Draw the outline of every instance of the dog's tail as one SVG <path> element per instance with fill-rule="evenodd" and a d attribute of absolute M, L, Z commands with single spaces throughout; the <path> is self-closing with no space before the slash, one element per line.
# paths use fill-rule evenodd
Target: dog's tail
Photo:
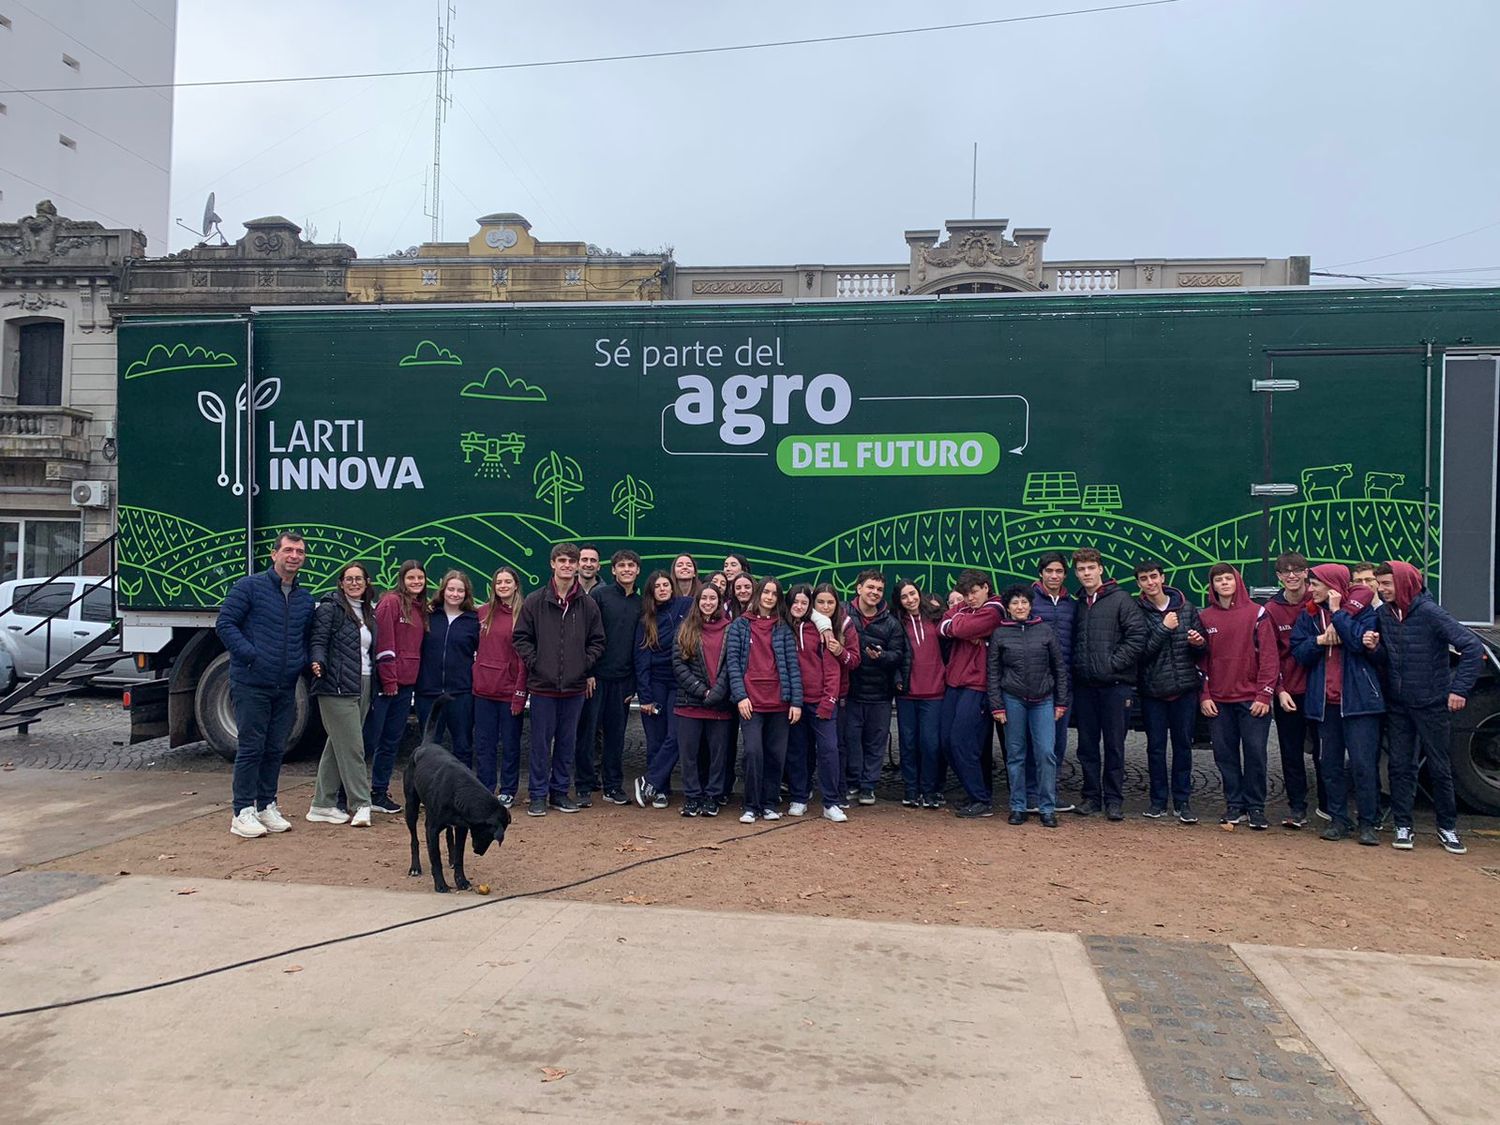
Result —
<path fill-rule="evenodd" d="M 434 734 L 441 720 L 442 715 L 453 698 L 446 693 L 438 697 L 429 715 L 421 736 L 421 742 L 426 743 L 434 741 Z"/>

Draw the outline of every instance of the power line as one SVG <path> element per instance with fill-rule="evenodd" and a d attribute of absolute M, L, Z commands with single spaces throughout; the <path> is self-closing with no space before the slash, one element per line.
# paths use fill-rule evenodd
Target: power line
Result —
<path fill-rule="evenodd" d="M 1176 4 L 1182 0 L 1135 0 L 1131 2 L 1055 12 L 910 28 L 721 46 L 472 66 L 451 68 L 451 73 L 479 73 L 732 53 L 898 37 L 1035 22 Z M 70 93 L 247 86 L 400 77 L 435 76 L 436 67 L 414 70 L 161 83 L 39 88 L 17 91 L 32 94 L 62 92 Z"/>
<path fill-rule="evenodd" d="M 1334 269 L 1380 261 L 1451 242 L 1500 226 L 1500 219 L 1479 227 L 1451 236 L 1402 250 L 1371 257 L 1332 264 L 1329 268 Z"/>

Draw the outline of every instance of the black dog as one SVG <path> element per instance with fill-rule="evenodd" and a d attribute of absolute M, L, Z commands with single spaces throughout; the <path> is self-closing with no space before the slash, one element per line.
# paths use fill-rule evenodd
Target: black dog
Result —
<path fill-rule="evenodd" d="M 479 782 L 475 775 L 443 746 L 431 740 L 431 722 L 422 742 L 413 752 L 404 772 L 405 815 L 411 838 L 411 878 L 422 875 L 416 827 L 421 806 L 426 804 L 425 831 L 436 893 L 449 892 L 441 868 L 439 833 L 446 830 L 450 862 L 455 885 L 460 891 L 471 888 L 464 872 L 463 862 L 466 839 L 472 833 L 475 854 L 483 856 L 492 842 L 500 846 L 511 821 L 510 812 Z"/>

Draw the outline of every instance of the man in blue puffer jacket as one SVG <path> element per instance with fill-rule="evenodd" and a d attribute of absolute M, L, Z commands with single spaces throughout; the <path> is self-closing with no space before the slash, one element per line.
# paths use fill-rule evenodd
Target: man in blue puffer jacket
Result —
<path fill-rule="evenodd" d="M 280 768 L 295 715 L 295 685 L 309 663 L 308 637 L 315 601 L 296 581 L 306 556 L 306 544 L 299 534 L 284 531 L 277 537 L 270 569 L 238 580 L 225 598 L 215 629 L 229 653 L 231 696 L 235 711 L 238 743 L 233 772 L 232 834 L 251 839 L 291 827 L 276 805 Z"/>
<path fill-rule="evenodd" d="M 1450 763 L 1451 713 L 1463 709 L 1477 679 L 1482 660 L 1482 647 L 1476 635 L 1459 624 L 1427 593 L 1420 570 L 1406 562 L 1389 560 L 1375 570 L 1378 591 L 1383 603 L 1377 611 L 1376 628 L 1361 639 L 1376 663 L 1385 670 L 1388 693 L 1389 767 L 1396 836 L 1392 847 L 1406 851 L 1414 847 L 1413 807 L 1420 747 L 1426 755 L 1439 840 L 1448 852 L 1462 855 L 1466 850 L 1457 832 L 1455 794 Z M 1460 654 L 1456 668 L 1450 664 L 1449 647 Z"/>

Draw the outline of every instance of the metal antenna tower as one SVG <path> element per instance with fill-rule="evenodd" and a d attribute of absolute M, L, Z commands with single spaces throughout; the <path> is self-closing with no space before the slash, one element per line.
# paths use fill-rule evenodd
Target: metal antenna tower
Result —
<path fill-rule="evenodd" d="M 451 0 L 439 0 L 440 10 L 437 29 L 438 63 L 436 68 L 432 175 L 430 189 L 430 207 L 424 202 L 424 214 L 432 220 L 431 241 L 438 242 L 441 237 L 441 177 L 442 131 L 451 102 L 452 54 L 454 39 L 452 28 L 455 15 L 455 3 Z"/>

